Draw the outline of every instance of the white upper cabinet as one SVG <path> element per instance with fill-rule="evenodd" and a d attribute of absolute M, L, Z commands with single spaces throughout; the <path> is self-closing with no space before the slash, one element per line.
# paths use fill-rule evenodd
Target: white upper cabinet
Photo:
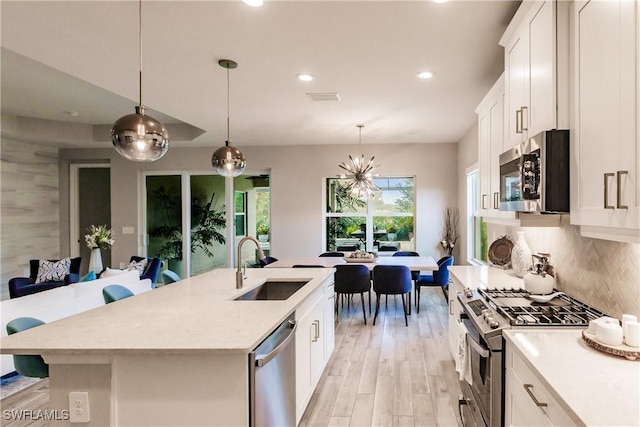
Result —
<path fill-rule="evenodd" d="M 581 225 L 582 235 L 626 241 L 638 241 L 640 225 L 639 204 L 638 165 L 640 161 L 638 145 L 638 125 L 640 121 L 637 103 L 639 99 L 637 79 L 639 60 L 638 47 L 640 43 L 635 24 L 640 17 L 638 2 L 626 0 L 612 1 L 580 1 L 573 4 L 571 27 L 573 72 L 571 133 L 572 141 L 572 152 L 571 223 Z"/>
<path fill-rule="evenodd" d="M 505 50 L 505 103 L 504 107 L 505 133 L 505 148 L 510 148 L 524 141 L 529 137 L 546 130 L 566 127 L 569 123 L 558 123 L 558 117 L 564 119 L 567 114 L 558 110 L 569 108 L 559 94 L 566 85 L 567 70 L 563 66 L 563 61 L 558 52 L 565 54 L 562 43 L 567 38 L 557 31 L 558 16 L 563 19 L 566 2 L 544 1 L 524 1 L 521 5 L 500 41 Z"/>
<path fill-rule="evenodd" d="M 499 166 L 499 155 L 505 151 L 504 101 L 505 97 L 504 84 L 504 73 L 496 82 L 476 109 L 478 117 L 478 147 L 480 194 L 480 216 L 494 218 L 515 218 L 515 212 L 499 212 L 500 173 Z"/>

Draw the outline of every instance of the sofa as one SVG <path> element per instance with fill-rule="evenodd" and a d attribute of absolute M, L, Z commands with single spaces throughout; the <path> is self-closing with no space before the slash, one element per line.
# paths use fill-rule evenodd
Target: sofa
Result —
<path fill-rule="evenodd" d="M 135 295 L 152 290 L 152 285 L 150 279 L 140 279 L 138 271 L 132 270 L 120 274 L 86 282 L 80 282 L 54 288 L 12 299 L 0 301 L 0 313 L 2 324 L 2 336 L 7 336 L 6 326 L 9 321 L 19 317 L 32 317 L 48 323 L 105 305 L 101 290 L 106 286 L 112 284 L 119 284 L 131 290 Z M 14 371 L 13 359 L 12 355 L 1 355 L 0 360 L 1 375 L 5 375 Z"/>
<path fill-rule="evenodd" d="M 153 289 L 155 287 L 156 283 L 159 276 L 160 270 L 162 266 L 162 260 L 156 257 L 152 258 L 147 258 L 133 255 L 130 259 L 130 262 L 139 262 L 145 259 L 147 260 L 147 264 L 144 270 L 140 274 L 140 279 L 147 279 L 151 280 Z"/>
<path fill-rule="evenodd" d="M 29 277 L 18 277 L 10 279 L 8 283 L 10 298 L 17 298 L 62 286 L 78 282 L 80 277 L 81 256 L 75 258 L 71 258 L 70 262 L 69 273 L 60 281 L 49 281 L 36 283 L 39 266 L 39 259 L 33 259 L 29 261 L 30 269 Z M 51 262 L 55 262 L 60 260 L 47 260 Z"/>

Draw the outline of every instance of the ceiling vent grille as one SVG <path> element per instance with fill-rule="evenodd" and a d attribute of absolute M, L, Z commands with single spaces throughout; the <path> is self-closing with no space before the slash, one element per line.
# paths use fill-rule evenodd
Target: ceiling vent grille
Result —
<path fill-rule="evenodd" d="M 336 91 L 332 93 L 307 93 L 306 95 L 313 101 L 339 101 L 341 100 L 339 95 Z"/>

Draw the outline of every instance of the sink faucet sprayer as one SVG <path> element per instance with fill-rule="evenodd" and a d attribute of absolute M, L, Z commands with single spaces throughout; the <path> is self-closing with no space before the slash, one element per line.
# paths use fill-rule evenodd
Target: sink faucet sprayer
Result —
<path fill-rule="evenodd" d="M 259 259 L 265 258 L 265 256 L 259 241 L 253 237 L 249 236 L 246 236 L 239 241 L 236 255 L 238 260 L 237 264 L 236 279 L 236 289 L 241 289 L 243 286 L 243 281 L 245 277 L 246 279 L 242 266 L 242 256 L 241 249 L 245 241 L 249 240 L 254 242 L 258 250 Z"/>

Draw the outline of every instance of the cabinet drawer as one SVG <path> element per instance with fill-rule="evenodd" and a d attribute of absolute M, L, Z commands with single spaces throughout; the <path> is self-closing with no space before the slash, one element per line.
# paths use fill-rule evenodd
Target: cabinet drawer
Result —
<path fill-rule="evenodd" d="M 530 404 L 536 405 L 538 410 L 542 412 L 549 420 L 552 425 L 559 426 L 573 426 L 577 425 L 567 412 L 564 407 L 551 393 L 545 384 L 543 384 L 521 357 L 508 348 L 506 360 L 507 370 L 506 374 L 510 385 L 519 389 L 517 395 L 530 400 Z"/>

